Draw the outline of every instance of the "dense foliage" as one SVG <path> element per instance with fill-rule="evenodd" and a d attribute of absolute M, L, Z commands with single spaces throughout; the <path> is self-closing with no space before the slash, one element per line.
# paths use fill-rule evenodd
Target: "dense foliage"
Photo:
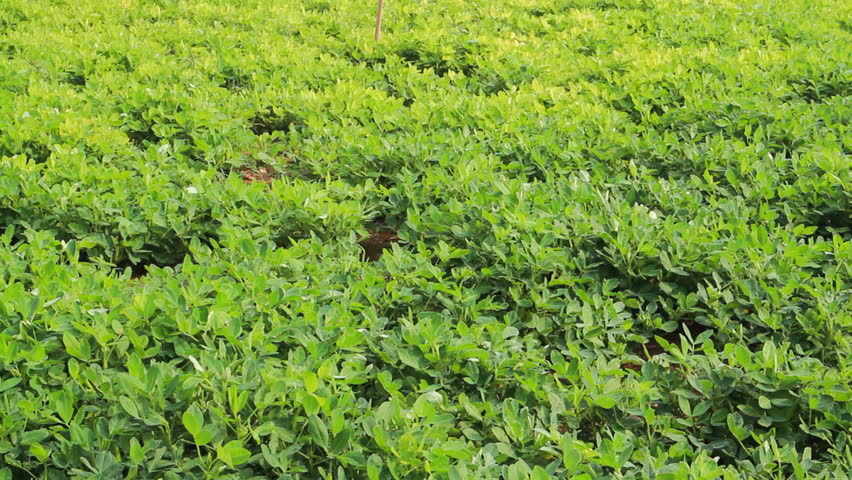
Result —
<path fill-rule="evenodd" d="M 402 0 L 388 2 L 382 43 L 372 43 L 373 1 L 173 0 L 2 0 L 0 15 L 0 479 L 224 478 L 583 479 L 844 478 L 852 468 L 852 264 L 851 3 L 832 0 Z"/>

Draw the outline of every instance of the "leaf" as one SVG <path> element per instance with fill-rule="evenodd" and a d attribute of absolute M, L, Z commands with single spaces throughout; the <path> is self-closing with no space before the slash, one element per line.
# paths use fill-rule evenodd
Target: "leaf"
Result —
<path fill-rule="evenodd" d="M 432 451 L 440 455 L 449 457 L 464 461 L 470 460 L 473 454 L 472 454 L 471 450 L 466 442 L 462 440 L 449 440 L 433 448 Z"/>
<path fill-rule="evenodd" d="M 308 393 L 312 393 L 316 391 L 318 387 L 318 378 L 316 374 L 309 371 L 305 371 L 302 376 L 305 388 Z"/>
<path fill-rule="evenodd" d="M 55 397 L 57 412 L 59 416 L 66 424 L 70 422 L 73 416 L 74 410 L 74 402 L 75 400 L 72 394 L 64 390 L 57 393 Z"/>
<path fill-rule="evenodd" d="M 184 426 L 193 437 L 197 437 L 200 433 L 204 425 L 204 415 L 200 408 L 197 405 L 193 404 L 182 414 L 182 421 Z"/>
<path fill-rule="evenodd" d="M 310 415 L 316 415 L 320 410 L 320 404 L 318 398 L 314 395 L 310 393 L 305 393 L 300 396 L 301 403 L 306 413 Z"/>
<path fill-rule="evenodd" d="M 740 411 L 749 416 L 754 417 L 760 417 L 765 414 L 759 409 L 750 404 L 742 404 L 737 407 Z"/>
<path fill-rule="evenodd" d="M 540 466 L 535 466 L 532 471 L 531 480 L 550 480 L 552 477 L 546 470 Z"/>
<path fill-rule="evenodd" d="M 593 398 L 593 403 L 605 409 L 609 409 L 614 407 L 618 403 L 615 399 L 610 396 L 606 395 L 600 395 Z"/>
<path fill-rule="evenodd" d="M 328 430 L 324 422 L 315 415 L 310 415 L 308 418 L 308 430 L 315 443 L 323 448 L 328 448 L 329 436 Z"/>
<path fill-rule="evenodd" d="M 228 390 L 228 400 L 234 414 L 239 414 L 245 406 L 248 400 L 249 392 L 247 391 L 239 391 L 235 386 L 231 386 Z"/>
<path fill-rule="evenodd" d="M 345 428 L 336 435 L 335 435 L 331 445 L 331 451 L 334 453 L 340 453 L 348 447 L 350 439 L 352 435 L 352 430 L 348 428 Z"/>
<path fill-rule="evenodd" d="M 135 464 L 141 464 L 145 459 L 145 453 L 139 442 L 137 438 L 134 437 L 130 439 L 130 449 L 129 454 L 131 461 Z"/>
<path fill-rule="evenodd" d="M 508 326 L 504 328 L 502 335 L 504 339 L 507 339 L 512 338 L 519 335 L 519 331 L 516 327 L 510 326 Z"/>
<path fill-rule="evenodd" d="M 0 241 L 7 246 L 11 244 L 12 238 L 13 238 L 15 229 L 13 225 L 9 224 L 11 225 L 7 225 L 3 235 L 0 237 Z"/>
<path fill-rule="evenodd" d="M 744 368 L 748 369 L 753 361 L 751 361 L 752 355 L 748 349 L 741 345 L 737 345 L 735 348 L 735 355 L 737 360 Z"/>
<path fill-rule="evenodd" d="M 89 361 L 91 353 L 88 341 L 84 337 L 79 341 L 75 336 L 65 333 L 67 334 L 63 334 L 63 343 L 69 355 L 71 355 L 81 360 Z"/>
<path fill-rule="evenodd" d="M 515 463 L 509 466 L 507 473 L 506 480 L 526 480 L 530 473 L 530 469 L 527 463 L 522 459 L 518 459 Z"/>
<path fill-rule="evenodd" d="M 369 480 L 380 480 L 382 471 L 383 462 L 381 457 L 375 454 L 373 454 L 368 458 L 367 463 L 367 473 Z"/>
<path fill-rule="evenodd" d="M 468 473 L 466 469 L 463 465 L 452 465 L 447 472 L 449 480 L 466 480 L 468 477 Z"/>
<path fill-rule="evenodd" d="M 695 408 L 693 408 L 691 415 L 695 417 L 702 417 L 705 413 L 709 411 L 712 406 L 712 402 L 708 400 L 705 400 L 698 403 Z"/>
<path fill-rule="evenodd" d="M 242 441 L 234 440 L 222 445 L 217 448 L 217 457 L 231 468 L 242 464 L 248 461 L 251 457 L 251 452 L 243 447 Z"/>
<path fill-rule="evenodd" d="M 19 377 L 12 377 L 0 383 L 0 392 L 6 391 L 19 384 L 23 380 Z"/>
<path fill-rule="evenodd" d="M 425 362 L 423 359 L 422 353 L 416 350 L 404 348 L 400 348 L 397 353 L 400 361 L 409 366 L 418 369 L 423 368 Z"/>
<path fill-rule="evenodd" d="M 45 429 L 38 429 L 24 432 L 21 436 L 20 443 L 22 445 L 29 445 L 40 442 L 44 440 L 50 436 L 50 432 Z"/>
<path fill-rule="evenodd" d="M 121 396 L 119 399 L 119 403 L 122 407 L 128 414 L 134 418 L 140 418 L 139 411 L 136 403 L 129 398 L 125 396 Z"/>
<path fill-rule="evenodd" d="M 49 458 L 51 451 L 43 446 L 39 443 L 34 443 L 29 446 L 29 452 L 34 456 L 41 462 L 45 462 Z"/>
<path fill-rule="evenodd" d="M 730 432 L 734 435 L 737 440 L 741 441 L 748 437 L 748 434 L 742 426 L 742 419 L 739 415 L 734 413 L 730 413 L 727 417 L 727 425 Z"/>
<path fill-rule="evenodd" d="M 689 401 L 685 396 L 677 396 L 677 400 L 679 407 L 683 413 L 687 416 L 691 416 L 692 412 L 691 405 Z"/>
<path fill-rule="evenodd" d="M 562 439 L 563 465 L 568 473 L 574 473 L 576 470 L 582 459 L 582 453 L 574 446 L 574 442 L 570 435 L 566 433 Z"/>
<path fill-rule="evenodd" d="M 197 445 L 202 446 L 208 444 L 213 438 L 215 434 L 214 426 L 210 425 L 205 425 L 204 427 L 198 435 L 194 436 L 194 441 Z"/>

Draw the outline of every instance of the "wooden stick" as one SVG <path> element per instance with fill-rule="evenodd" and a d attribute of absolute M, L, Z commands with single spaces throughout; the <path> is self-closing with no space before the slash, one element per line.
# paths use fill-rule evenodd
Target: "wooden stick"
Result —
<path fill-rule="evenodd" d="M 381 40 L 381 34 L 383 15 L 383 8 L 384 0 L 378 0 L 377 13 L 376 18 L 375 37 L 375 41 L 378 42 Z"/>

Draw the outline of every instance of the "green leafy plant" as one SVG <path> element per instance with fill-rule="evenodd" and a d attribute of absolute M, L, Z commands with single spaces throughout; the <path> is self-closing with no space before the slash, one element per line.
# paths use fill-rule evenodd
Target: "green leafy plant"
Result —
<path fill-rule="evenodd" d="M 374 19 L 355 1 L 256 2 L 161 0 L 150 2 L 7 0 L 0 5 L 0 457 L 0 479 L 152 478 L 583 479 L 844 479 L 850 466 L 852 295 L 849 40 L 849 5 L 829 1 L 707 2 L 660 0 L 553 0 L 400 2 L 393 6 L 393 33 L 379 42 L 362 42 Z"/>

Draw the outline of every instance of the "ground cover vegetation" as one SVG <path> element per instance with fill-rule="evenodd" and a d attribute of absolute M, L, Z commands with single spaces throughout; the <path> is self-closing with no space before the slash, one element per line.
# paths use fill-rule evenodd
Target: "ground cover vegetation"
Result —
<path fill-rule="evenodd" d="M 381 43 L 372 42 L 375 2 L 236 0 L 3 0 L 0 14 L 0 479 L 224 478 L 585 479 L 844 478 L 852 469 L 850 336 L 852 332 L 852 169 L 850 165 L 850 3 L 841 1 L 589 0 L 388 1 Z"/>

